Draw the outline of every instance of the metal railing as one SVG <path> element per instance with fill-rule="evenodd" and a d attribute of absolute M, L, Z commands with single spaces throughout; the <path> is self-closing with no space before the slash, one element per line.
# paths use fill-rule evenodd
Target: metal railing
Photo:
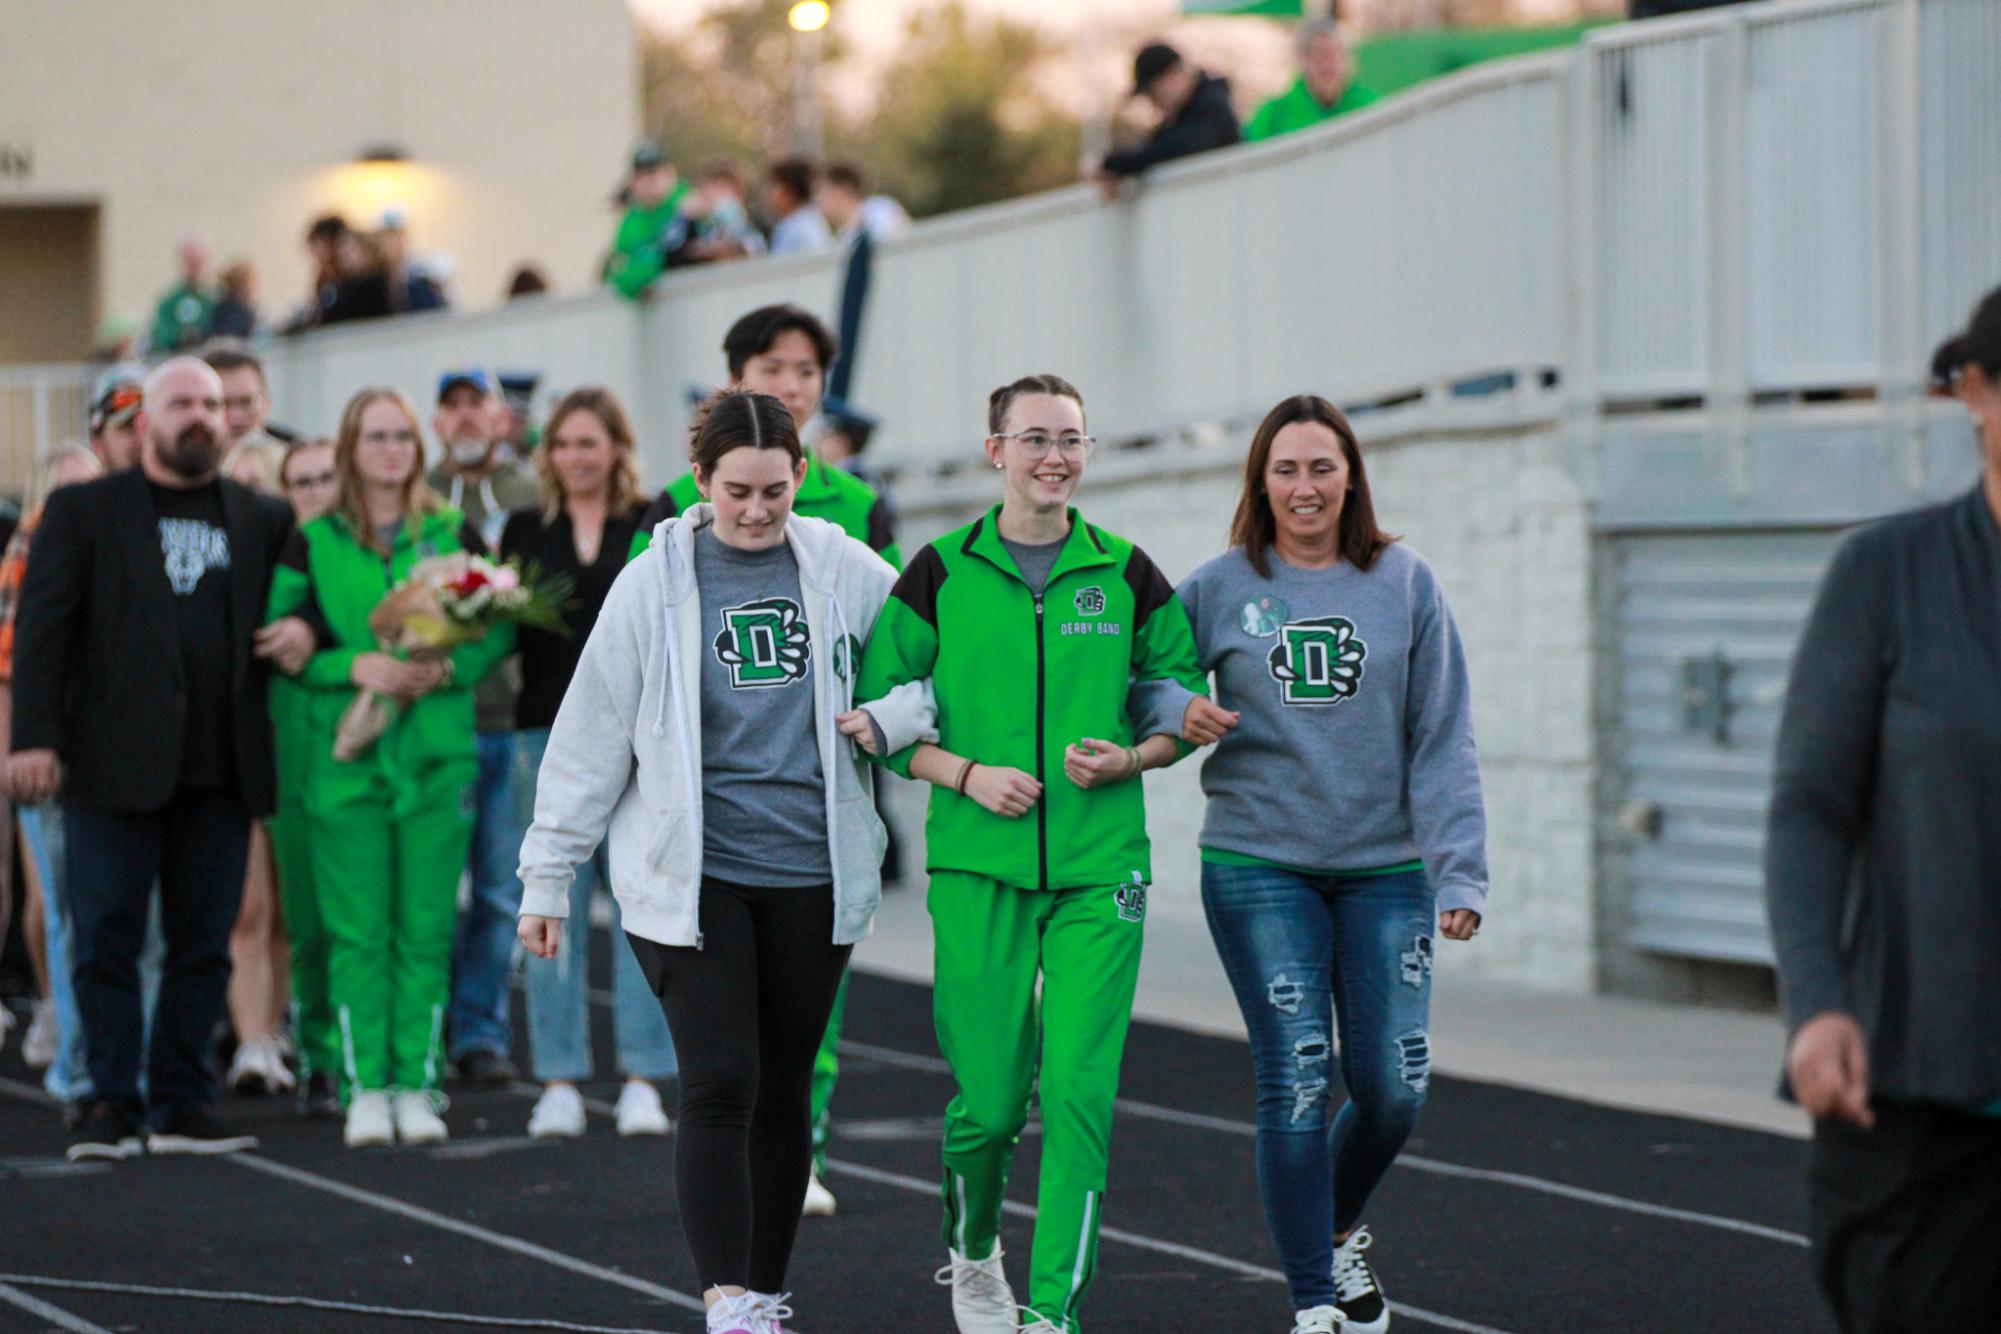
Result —
<path fill-rule="evenodd" d="M 1759 400 L 1829 392 L 1916 404 L 1929 349 L 2001 273 L 2001 5 L 1992 0 L 1785 0 L 1597 30 L 1579 48 L 1478 66 L 1314 130 L 1173 165 L 1113 206 L 1080 187 L 933 220 L 880 249 L 853 397 L 887 419 L 875 448 L 884 463 L 916 469 L 971 456 L 990 387 L 1029 370 L 1061 370 L 1085 390 L 1099 434 L 1133 439 L 1207 422 L 1242 423 L 1284 394 L 1310 389 L 1418 428 L 1591 417 L 1619 407 L 1706 405 L 1724 426 Z M 829 254 L 672 273 L 642 307 L 600 293 L 325 331 L 287 342 L 272 352 L 273 389 L 288 422 L 326 430 L 360 384 L 395 383 L 423 401 L 440 368 L 469 359 L 542 370 L 548 385 L 606 382 L 628 399 L 657 475 L 678 459 L 689 387 L 721 378 L 721 334 L 742 311 L 778 299 L 832 314 L 841 260 Z"/>

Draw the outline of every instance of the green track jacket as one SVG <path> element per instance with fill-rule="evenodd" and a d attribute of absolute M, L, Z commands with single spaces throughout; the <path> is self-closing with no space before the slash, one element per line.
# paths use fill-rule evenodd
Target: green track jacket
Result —
<path fill-rule="evenodd" d="M 298 528 L 274 572 L 268 606 L 268 620 L 288 615 L 315 601 L 332 634 L 334 646 L 315 653 L 297 680 L 312 692 L 308 728 L 328 740 L 327 755 L 311 754 L 304 776 L 306 801 L 338 795 L 330 788 L 345 788 L 342 772 L 363 769 L 371 758 L 379 759 L 399 792 L 414 792 L 428 769 L 437 762 L 476 755 L 471 687 L 515 647 L 512 626 L 497 626 L 480 641 L 453 650 L 453 683 L 404 708 L 374 749 L 350 765 L 331 760 L 331 740 L 340 716 L 356 693 L 349 674 L 355 657 L 379 648 L 367 625 L 368 615 L 421 558 L 482 547 L 457 510 L 445 509 L 425 515 L 400 531 L 388 558 L 359 542 L 343 517 L 329 513 Z"/>
<path fill-rule="evenodd" d="M 808 450 L 808 470 L 794 501 L 794 513 L 834 523 L 849 536 L 863 542 L 900 572 L 904 562 L 893 535 L 887 506 L 875 488 L 840 468 L 826 465 Z M 649 546 L 658 522 L 689 511 L 702 500 L 691 470 L 669 485 L 654 502 L 634 536 L 630 556 L 634 559 Z"/>
<path fill-rule="evenodd" d="M 1010 821 L 945 788 L 933 788 L 927 825 L 929 869 L 971 872 L 1022 888 L 1061 889 L 1151 881 L 1142 784 L 1127 782 L 1087 791 L 1072 785 L 1062 770 L 1065 747 L 1088 736 L 1126 745 L 1135 744 L 1126 695 L 1133 680 L 1174 679 L 1197 693 L 1207 693 L 1188 617 L 1167 580 L 1142 549 L 1071 514 L 1072 531 L 1041 596 L 1033 595 L 997 534 L 998 509 L 924 547 L 898 581 L 867 645 L 856 698 L 873 701 L 902 683 L 931 677 L 936 691 L 940 745 L 953 754 L 1034 774 L 1045 786 L 1044 798 L 1024 818 Z M 907 776 L 914 746 L 888 758 L 891 767 Z"/>

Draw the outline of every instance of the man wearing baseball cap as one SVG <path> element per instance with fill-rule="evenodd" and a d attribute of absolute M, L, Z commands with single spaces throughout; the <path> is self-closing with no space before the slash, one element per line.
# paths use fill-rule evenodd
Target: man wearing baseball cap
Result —
<path fill-rule="evenodd" d="M 1161 122 L 1146 144 L 1106 155 L 1098 174 L 1109 199 L 1123 180 L 1162 163 L 1238 143 L 1241 136 L 1227 81 L 1187 62 L 1175 48 L 1161 41 L 1144 46 L 1135 57 L 1133 97 L 1147 97 L 1160 113 Z"/>
<path fill-rule="evenodd" d="M 679 242 L 670 236 L 682 204 L 690 192 L 657 140 L 644 139 L 635 148 L 631 158 L 631 172 L 618 198 L 626 208 L 604 269 L 604 281 L 628 298 L 638 299 L 667 266 L 667 256 Z"/>
<path fill-rule="evenodd" d="M 522 891 L 516 872 L 521 834 L 513 815 L 509 776 L 513 755 L 515 704 L 520 685 L 518 663 L 511 658 L 483 678 L 474 691 L 479 765 L 470 867 L 473 898 L 460 923 L 453 957 L 449 1017 L 449 1054 L 464 1081 L 486 1087 L 504 1086 L 516 1076 L 507 1056 L 511 1045 L 508 982 Z M 489 550 L 495 550 L 510 510 L 540 506 L 539 486 L 525 467 L 501 456 L 500 445 L 507 417 L 497 378 L 484 366 L 460 364 L 439 376 L 433 430 L 446 455 L 426 480 L 481 533 Z"/>
<path fill-rule="evenodd" d="M 137 465 L 142 445 L 142 436 L 138 421 L 143 402 L 144 369 L 134 365 L 119 365 L 105 371 L 93 385 L 88 421 L 90 446 L 107 473 L 121 472 Z"/>

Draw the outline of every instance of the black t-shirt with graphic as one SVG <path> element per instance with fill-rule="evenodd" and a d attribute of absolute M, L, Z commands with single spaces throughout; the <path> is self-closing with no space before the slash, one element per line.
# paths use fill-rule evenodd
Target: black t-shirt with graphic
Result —
<path fill-rule="evenodd" d="M 159 539 L 180 642 L 185 710 L 181 781 L 183 787 L 214 788 L 226 786 L 232 779 L 231 682 L 232 635 L 229 574 L 231 555 L 219 485 L 214 483 L 184 491 L 152 484 L 150 488 L 158 522 Z"/>
<path fill-rule="evenodd" d="M 704 645 L 701 700 L 705 873 L 724 880 L 756 886 L 818 886 L 831 881 L 823 772 L 814 733 L 813 654 L 795 558 L 787 542 L 757 553 L 729 547 L 706 526 L 695 537 L 695 561 Z"/>

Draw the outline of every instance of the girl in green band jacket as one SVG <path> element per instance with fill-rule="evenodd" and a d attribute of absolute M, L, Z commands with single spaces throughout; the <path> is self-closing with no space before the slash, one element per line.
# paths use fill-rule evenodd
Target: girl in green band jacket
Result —
<path fill-rule="evenodd" d="M 1171 678 L 1198 695 L 1204 689 L 1188 618 L 1163 575 L 1135 545 L 1088 523 L 1068 504 L 1091 452 L 1080 394 L 1058 376 L 1030 376 L 992 395 L 986 452 L 1006 485 L 1003 504 L 920 550 L 896 585 L 866 649 L 858 697 L 871 700 L 904 683 L 929 678 L 935 687 L 940 740 L 888 756 L 892 768 L 935 784 L 927 826 L 935 948 L 935 1026 L 959 1088 L 946 1114 L 942 1195 L 954 1315 L 961 1334 L 1080 1331 L 1078 1306 L 1094 1272 L 1113 1102 L 1137 975 L 1150 866 L 1139 773 L 1175 761 L 1183 744 L 1168 735 L 1136 736 L 1126 708 L 1130 682 Z M 1018 1311 L 1003 1271 L 998 1228 L 1011 1153 L 1039 1088 L 1044 1143 L 1026 1310 Z"/>
<path fill-rule="evenodd" d="M 482 549 L 479 538 L 423 484 L 421 440 L 414 408 L 395 390 L 372 388 L 355 395 L 344 411 L 335 446 L 338 497 L 330 512 L 300 528 L 274 577 L 269 611 L 273 617 L 315 603 L 333 642 L 313 656 L 299 678 L 311 692 L 305 726 L 328 744 L 311 748 L 304 769 L 303 804 L 311 829 L 314 888 L 327 941 L 328 994 L 336 1027 L 348 1145 L 437 1142 L 447 1135 L 437 1110 L 457 887 L 468 855 L 477 767 L 471 687 L 514 646 L 512 629 L 501 626 L 437 664 L 405 661 L 378 650 L 366 621 L 381 599 L 425 557 Z M 333 759 L 330 740 L 341 714 L 361 688 L 402 702 L 386 733 L 352 762 Z"/>

